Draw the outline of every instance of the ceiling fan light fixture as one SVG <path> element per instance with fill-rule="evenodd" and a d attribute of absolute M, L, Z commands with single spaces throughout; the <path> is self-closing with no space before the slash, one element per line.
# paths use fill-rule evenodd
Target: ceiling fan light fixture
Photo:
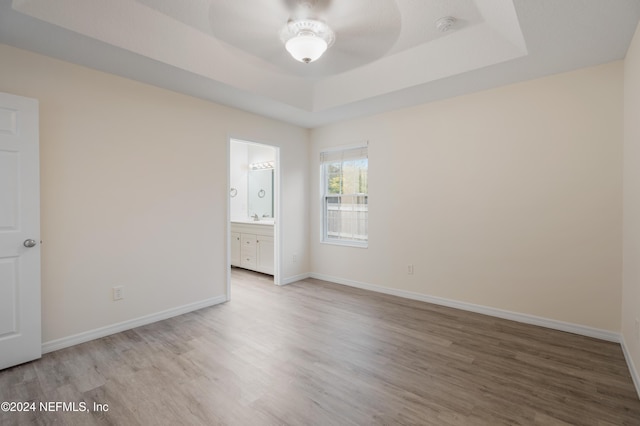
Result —
<path fill-rule="evenodd" d="M 323 53 L 327 50 L 328 46 L 326 41 L 312 33 L 301 33 L 285 42 L 285 47 L 292 57 L 300 62 L 309 63 L 314 61 L 321 57 Z"/>
<path fill-rule="evenodd" d="M 320 21 L 308 19 L 291 21 L 281 30 L 280 34 L 281 40 L 285 43 L 285 47 L 292 57 L 298 61 L 305 63 L 310 63 L 320 58 L 324 53 L 333 43 L 335 39 L 335 35 L 331 29 L 324 23 Z"/>

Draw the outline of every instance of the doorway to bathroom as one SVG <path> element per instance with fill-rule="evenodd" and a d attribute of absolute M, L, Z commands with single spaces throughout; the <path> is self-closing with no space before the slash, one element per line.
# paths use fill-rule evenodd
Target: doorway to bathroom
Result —
<path fill-rule="evenodd" d="M 233 138 L 229 140 L 229 178 L 228 269 L 228 296 L 230 292 L 233 279 L 248 273 L 266 284 L 279 284 L 278 250 L 279 244 L 278 226 L 279 212 L 279 147 Z"/>

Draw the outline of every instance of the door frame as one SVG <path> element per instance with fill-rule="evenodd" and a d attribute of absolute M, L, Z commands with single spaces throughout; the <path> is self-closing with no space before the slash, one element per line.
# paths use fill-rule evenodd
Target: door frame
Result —
<path fill-rule="evenodd" d="M 241 137 L 231 135 L 227 137 L 226 151 L 226 170 L 227 174 L 226 195 L 226 231 L 225 235 L 226 243 L 226 298 L 228 302 L 231 298 L 231 217 L 230 210 L 231 210 L 229 193 L 231 185 L 231 145 L 232 141 L 254 145 L 266 146 L 275 149 L 274 184 L 274 214 L 275 218 L 274 223 L 274 285 L 281 285 L 281 248 L 282 244 L 281 237 L 282 232 L 281 211 L 281 164 L 280 147 L 272 143 L 252 140 L 251 138 Z"/>

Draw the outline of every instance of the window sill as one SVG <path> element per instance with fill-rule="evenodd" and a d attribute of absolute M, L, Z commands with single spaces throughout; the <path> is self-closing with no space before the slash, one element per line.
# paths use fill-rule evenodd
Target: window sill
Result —
<path fill-rule="evenodd" d="M 321 240 L 320 243 L 323 244 L 341 246 L 359 248 L 364 248 L 364 249 L 368 248 L 368 242 L 345 241 L 339 241 L 341 240 L 336 241 L 330 240 Z"/>

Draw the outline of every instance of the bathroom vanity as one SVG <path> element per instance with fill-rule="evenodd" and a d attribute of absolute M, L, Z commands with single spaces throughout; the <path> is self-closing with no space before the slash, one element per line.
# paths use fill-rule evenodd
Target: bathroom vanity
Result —
<path fill-rule="evenodd" d="M 240 222 L 231 222 L 231 265 L 271 275 L 274 275 L 274 228 L 273 221 L 258 221 L 254 222 L 246 221 Z"/>

